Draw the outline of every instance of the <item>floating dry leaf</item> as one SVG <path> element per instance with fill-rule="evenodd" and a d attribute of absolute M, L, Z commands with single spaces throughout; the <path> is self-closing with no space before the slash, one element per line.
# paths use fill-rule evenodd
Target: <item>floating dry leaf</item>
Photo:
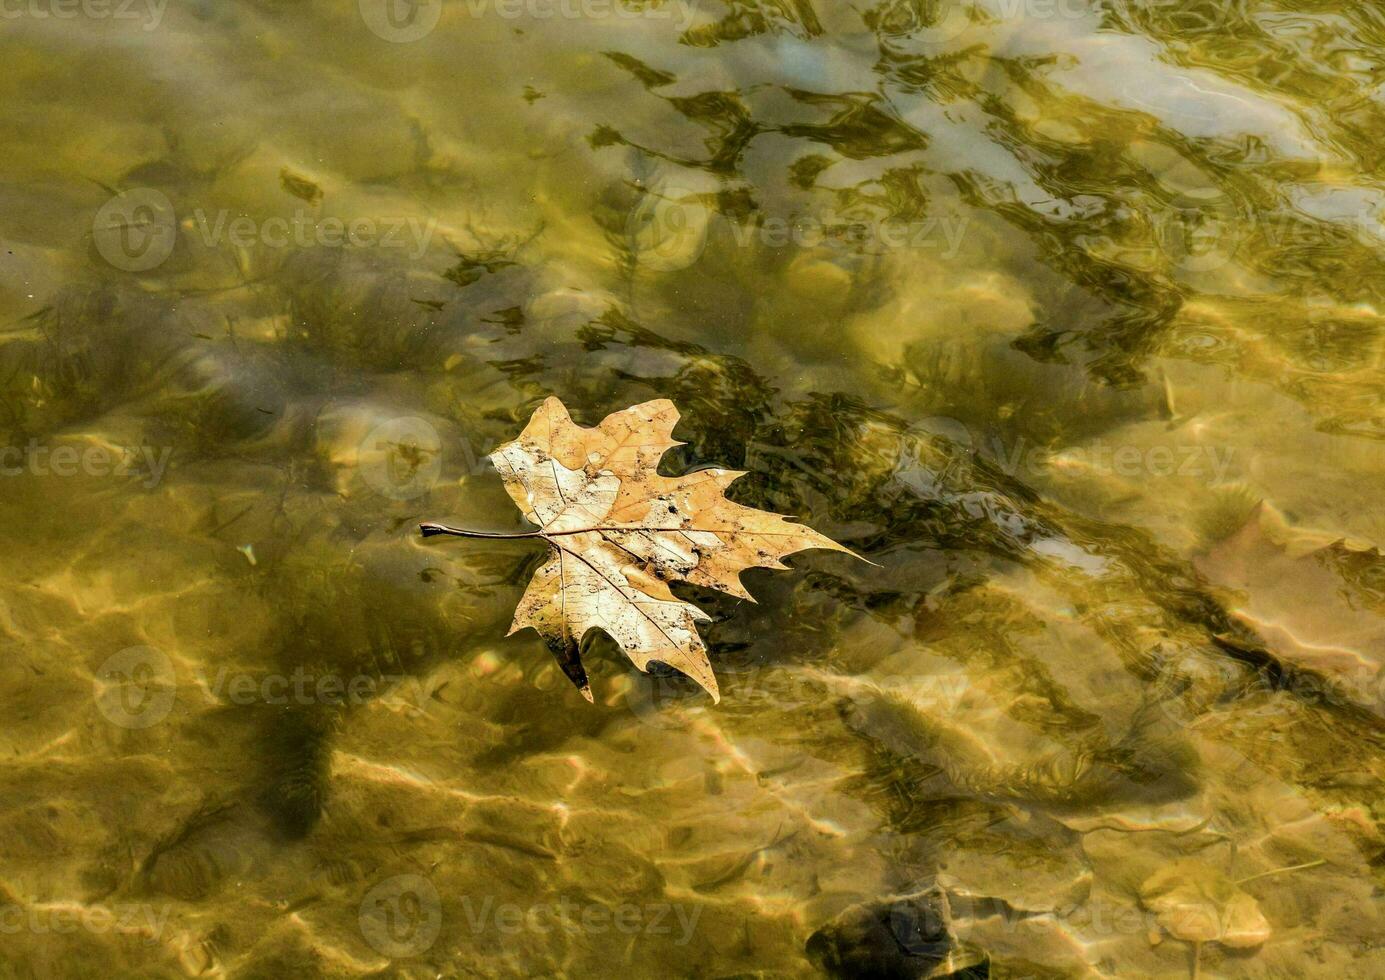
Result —
<path fill-rule="evenodd" d="M 853 553 L 820 534 L 779 515 L 734 503 L 723 493 L 743 472 L 713 468 L 675 477 L 660 476 L 656 469 L 665 451 L 682 444 L 671 437 L 680 414 L 670 400 L 654 400 L 611 414 L 593 429 L 576 425 L 559 399 L 551 396 L 539 407 L 520 436 L 490 454 L 510 496 L 538 530 L 519 535 L 494 535 L 431 524 L 421 525 L 423 535 L 543 538 L 552 550 L 548 561 L 536 572 L 518 606 L 510 633 L 531 626 L 545 638 L 565 671 L 590 701 L 591 695 L 576 644 L 591 629 L 605 630 L 642 671 L 656 660 L 687 674 L 718 700 L 718 686 L 695 622 L 710 618 L 697 607 L 672 595 L 669 582 L 686 582 L 754 600 L 739 581 L 740 572 L 752 567 L 784 568 L 782 557 L 813 547 Z"/>
<path fill-rule="evenodd" d="M 1270 937 L 1271 929 L 1254 898 L 1240 889 L 1234 882 L 1217 870 L 1199 861 L 1188 859 L 1175 862 L 1151 875 L 1140 887 L 1140 899 L 1144 907 L 1155 913 L 1159 924 L 1176 938 L 1195 943 L 1218 942 L 1228 947 L 1247 948 L 1261 945 Z"/>

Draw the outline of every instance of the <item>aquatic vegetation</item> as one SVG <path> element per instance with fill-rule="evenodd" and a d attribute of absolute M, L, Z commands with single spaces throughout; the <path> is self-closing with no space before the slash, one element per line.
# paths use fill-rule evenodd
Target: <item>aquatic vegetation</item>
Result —
<path fill-rule="evenodd" d="M 1245 525 L 1252 516 L 1261 499 L 1251 488 L 1241 484 L 1213 487 L 1196 518 L 1197 530 L 1203 541 L 1210 545 L 1225 540 Z"/>

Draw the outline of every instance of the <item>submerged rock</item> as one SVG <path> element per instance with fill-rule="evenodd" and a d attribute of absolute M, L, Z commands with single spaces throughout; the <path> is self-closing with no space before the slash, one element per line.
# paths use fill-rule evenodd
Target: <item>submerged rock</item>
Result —
<path fill-rule="evenodd" d="M 1252 948 L 1263 944 L 1271 935 L 1270 927 L 1254 899 L 1214 868 L 1195 860 L 1183 860 L 1161 869 L 1147 879 L 1140 887 L 1141 904 L 1157 915 L 1159 924 L 1177 938 L 1195 943 L 1216 941 L 1233 948 Z"/>
<path fill-rule="evenodd" d="M 933 975 L 934 969 L 946 959 L 953 946 L 946 925 L 946 911 L 941 894 L 924 893 L 882 902 L 852 906 L 814 933 L 806 943 L 806 952 L 816 965 L 834 978 L 866 980 L 915 980 Z"/>

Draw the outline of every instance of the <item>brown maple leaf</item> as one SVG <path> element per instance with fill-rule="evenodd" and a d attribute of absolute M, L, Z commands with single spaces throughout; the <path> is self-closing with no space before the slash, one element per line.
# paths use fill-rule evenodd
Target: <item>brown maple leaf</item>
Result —
<path fill-rule="evenodd" d="M 610 415 L 593 429 L 574 424 L 561 400 L 550 396 L 537 410 L 520 436 L 490 454 L 512 499 L 538 530 L 519 534 L 490 534 L 425 523 L 419 527 L 425 537 L 441 534 L 490 538 L 543 538 L 551 548 L 549 559 L 534 575 L 517 608 L 510 634 L 530 626 L 543 636 L 566 673 L 590 702 L 592 697 L 577 645 L 590 629 L 605 630 L 641 671 L 656 660 L 687 674 L 719 701 L 718 686 L 695 623 L 709 618 L 701 609 L 672 595 L 668 583 L 680 581 L 716 589 L 754 601 L 739 581 L 740 573 L 750 567 L 786 568 L 779 559 L 804 549 L 821 548 L 855 554 L 813 530 L 775 514 L 733 503 L 723 493 L 743 472 L 713 468 L 673 478 L 655 472 L 663 453 L 681 443 L 670 437 L 680 415 L 668 399 L 649 401 Z"/>

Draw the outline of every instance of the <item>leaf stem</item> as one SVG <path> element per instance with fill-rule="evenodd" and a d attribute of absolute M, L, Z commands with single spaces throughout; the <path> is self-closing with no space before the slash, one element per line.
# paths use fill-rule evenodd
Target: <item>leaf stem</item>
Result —
<path fill-rule="evenodd" d="M 475 531 L 466 529 L 461 529 L 434 523 L 424 523 L 419 525 L 422 536 L 426 538 L 438 535 L 447 535 L 470 538 L 495 539 L 531 539 L 541 537 L 542 533 L 538 531 L 515 533 L 502 533 Z"/>
<path fill-rule="evenodd" d="M 1234 881 L 1238 886 L 1248 882 L 1279 874 L 1318 867 L 1327 863 L 1326 859 L 1321 859 L 1302 864 L 1265 871 Z"/>

